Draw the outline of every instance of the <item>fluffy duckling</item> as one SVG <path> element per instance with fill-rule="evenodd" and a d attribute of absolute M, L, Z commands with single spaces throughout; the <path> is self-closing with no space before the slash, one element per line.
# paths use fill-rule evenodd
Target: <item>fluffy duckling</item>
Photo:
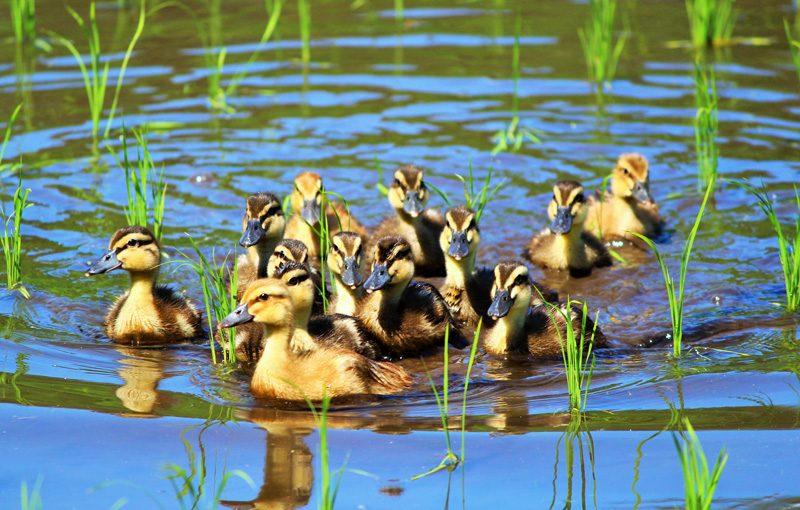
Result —
<path fill-rule="evenodd" d="M 611 182 L 611 192 L 605 194 L 604 200 L 600 200 L 599 196 L 590 196 L 587 203 L 588 213 L 584 229 L 604 239 L 625 238 L 634 237 L 627 233 L 631 232 L 651 237 L 659 234 L 663 225 L 656 202 L 652 198 L 649 187 L 649 167 L 647 159 L 639 154 L 621 154 L 612 173 Z"/>
<path fill-rule="evenodd" d="M 401 236 L 410 243 L 415 263 L 415 269 L 418 275 L 429 277 L 445 276 L 445 260 L 438 240 L 444 226 L 444 219 L 437 210 L 424 208 L 429 198 L 429 192 L 423 180 L 423 171 L 411 164 L 397 169 L 394 174 L 394 179 L 389 189 L 388 200 L 396 212 L 396 216 L 384 220 L 375 230 L 372 238 L 376 241 L 386 236 Z M 371 245 L 368 253 L 372 253 Z"/>
<path fill-rule="evenodd" d="M 313 315 L 320 315 L 324 313 L 323 299 L 321 290 L 322 288 L 322 281 L 320 273 L 314 268 L 310 264 L 308 249 L 303 242 L 293 239 L 285 239 L 279 242 L 269 259 L 267 271 L 267 276 L 272 277 L 277 277 L 277 272 L 288 262 L 295 262 L 306 265 L 309 271 L 310 277 L 317 292 L 315 292 Z M 326 298 L 330 299 L 330 294 L 326 288 Z"/>
<path fill-rule="evenodd" d="M 362 242 L 362 237 L 353 232 L 340 232 L 332 237 L 330 251 L 327 259 L 329 268 L 336 282 L 336 294 L 332 308 L 334 313 L 345 315 L 354 316 L 358 305 L 364 295 L 362 284 L 361 266 L 363 257 Z"/>
<path fill-rule="evenodd" d="M 286 224 L 281 202 L 275 194 L 264 192 L 260 192 L 248 197 L 242 226 L 243 234 L 239 242 L 247 251 L 238 258 L 238 279 L 237 298 L 240 298 L 248 284 L 260 278 L 267 276 L 267 268 L 269 259 L 277 245 L 283 237 Z"/>
<path fill-rule="evenodd" d="M 221 322 L 220 327 L 230 327 L 254 321 L 264 325 L 263 352 L 255 368 L 251 384 L 251 392 L 258 397 L 297 401 L 308 399 L 317 401 L 327 397 L 370 394 L 382 395 L 398 393 L 409 387 L 413 381 L 403 368 L 393 363 L 373 361 L 352 351 L 340 347 L 323 345 L 312 341 L 306 332 L 295 329 L 294 306 L 289 288 L 281 281 L 274 279 L 261 279 L 249 285 L 239 306 Z M 308 346 L 301 349 L 296 346 Z"/>
<path fill-rule="evenodd" d="M 113 235 L 108 246 L 109 251 L 88 269 L 86 276 L 104 274 L 120 268 L 130 273 L 131 286 L 128 292 L 115 301 L 105 319 L 105 328 L 107 336 L 116 343 L 141 346 L 174 343 L 202 337 L 201 316 L 192 303 L 167 287 L 155 285 L 161 260 L 160 248 L 153 234 L 145 228 L 133 226 L 120 229 Z"/>
<path fill-rule="evenodd" d="M 589 275 L 594 267 L 601 267 L 611 265 L 611 259 L 607 250 L 600 240 L 582 228 L 587 212 L 582 185 L 575 181 L 560 181 L 553 187 L 553 197 L 548 208 L 548 215 L 552 222 L 549 228 L 534 236 L 529 243 L 526 250 L 527 257 L 535 264 L 545 268 L 569 271 L 571 276 L 579 277 Z"/>
<path fill-rule="evenodd" d="M 319 236 L 314 230 L 319 228 L 324 188 L 321 176 L 313 172 L 304 172 L 296 176 L 291 199 L 292 215 L 286 227 L 286 237 L 299 240 L 305 244 L 311 258 L 315 260 L 319 258 L 320 240 Z M 333 202 L 329 202 L 325 212 L 330 233 L 333 234 L 342 230 L 348 230 L 365 233 L 365 229 L 350 213 L 343 205 Z"/>
<path fill-rule="evenodd" d="M 513 352 L 525 353 L 536 358 L 556 358 L 562 355 L 562 338 L 566 340 L 566 324 L 563 316 L 546 304 L 529 307 L 531 295 L 534 291 L 527 267 L 520 263 L 500 263 L 494 270 L 494 282 L 491 292 L 492 303 L 488 313 L 496 321 L 495 325 L 485 331 L 483 342 L 485 350 L 490 354 L 500 356 Z M 590 343 L 594 330 L 594 347 L 601 347 L 607 342 L 600 329 L 595 329 L 594 322 L 587 316 L 586 323 L 585 343 Z M 582 311 L 576 307 L 571 306 L 571 317 L 576 338 L 580 338 Z M 560 305 L 562 312 L 566 305 Z"/>
<path fill-rule="evenodd" d="M 446 303 L 440 293 L 430 284 L 412 281 L 415 270 L 411 245 L 403 238 L 395 236 L 380 239 L 375 248 L 372 272 L 363 286 L 367 294 L 358 307 L 356 316 L 370 333 L 381 343 L 385 350 L 395 356 L 417 353 L 443 345 L 446 326 L 450 325 L 450 344 L 462 349 L 467 343 L 454 324 Z"/>

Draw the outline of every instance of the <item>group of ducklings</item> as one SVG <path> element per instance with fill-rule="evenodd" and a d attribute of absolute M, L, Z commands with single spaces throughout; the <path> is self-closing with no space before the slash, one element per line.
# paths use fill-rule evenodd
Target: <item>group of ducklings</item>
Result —
<path fill-rule="evenodd" d="M 482 344 L 488 354 L 501 356 L 519 352 L 538 359 L 561 356 L 567 315 L 580 332 L 582 315 L 572 304 L 558 304 L 558 294 L 532 281 L 527 264 L 515 261 L 498 263 L 493 269 L 475 269 L 480 233 L 475 212 L 464 206 L 452 207 L 444 213 L 426 207 L 429 196 L 422 170 L 412 165 L 397 168 L 387 197 L 396 214 L 382 222 L 370 235 L 343 205 L 325 200 L 322 178 L 314 172 L 297 175 L 291 197 L 291 215 L 287 222 L 279 196 L 265 192 L 253 194 L 246 201 L 240 244 L 246 251 L 238 259 L 238 307 L 218 325 L 218 329 L 235 327 L 236 359 L 256 362 L 250 387 L 255 396 L 285 400 L 318 399 L 360 394 L 391 394 L 403 391 L 413 383 L 409 373 L 394 361 L 409 355 L 423 354 L 443 345 L 448 328 L 450 344 L 461 349 L 469 344 L 463 333 L 483 321 Z M 621 155 L 612 173 L 610 193 L 586 198 L 582 186 L 573 180 L 556 182 L 548 209 L 551 225 L 531 238 L 524 255 L 535 265 L 580 276 L 612 263 L 603 241 L 628 237 L 630 232 L 653 236 L 662 226 L 657 205 L 650 195 L 648 161 L 638 153 Z M 154 234 L 142 227 L 125 227 L 113 234 L 106 254 L 89 268 L 87 276 L 123 269 L 131 275 L 131 289 L 112 305 L 104 323 L 107 336 L 117 343 L 144 346 L 161 345 L 202 337 L 201 314 L 186 297 L 156 283 L 161 256 Z M 320 273 L 320 222 L 327 219 L 331 246 L 325 258 L 335 293 L 331 296 Z M 445 278 L 441 288 L 413 279 L 417 276 Z M 602 347 L 607 341 L 598 329 L 584 339 Z M 323 314 L 322 293 L 329 302 L 328 314 Z M 369 276 L 361 274 L 365 261 L 370 265 Z M 564 314 L 553 313 L 554 302 Z"/>

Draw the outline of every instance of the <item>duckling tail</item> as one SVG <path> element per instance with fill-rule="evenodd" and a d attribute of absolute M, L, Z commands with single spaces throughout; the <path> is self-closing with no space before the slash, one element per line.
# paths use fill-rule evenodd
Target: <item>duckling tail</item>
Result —
<path fill-rule="evenodd" d="M 384 395 L 397 393 L 411 386 L 412 380 L 409 374 L 400 366 L 394 363 L 388 362 L 378 362 L 369 360 L 365 368 L 365 374 L 371 394 Z"/>

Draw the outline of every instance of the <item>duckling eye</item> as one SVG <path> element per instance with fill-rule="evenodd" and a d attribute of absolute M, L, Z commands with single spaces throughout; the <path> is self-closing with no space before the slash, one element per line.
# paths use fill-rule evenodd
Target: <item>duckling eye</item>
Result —
<path fill-rule="evenodd" d="M 525 284 L 528 278 L 527 275 L 520 275 L 515 279 L 514 284 L 517 285 L 521 285 Z"/>
<path fill-rule="evenodd" d="M 629 171 L 627 168 L 623 167 L 623 171 L 624 175 L 628 176 L 630 172 Z"/>
<path fill-rule="evenodd" d="M 577 195 L 574 201 L 576 203 L 580 203 L 585 202 L 585 198 L 583 193 L 581 193 Z"/>
<path fill-rule="evenodd" d="M 398 179 L 394 179 L 394 183 L 393 184 L 398 187 L 402 190 L 404 190 L 404 186 L 402 184 Z"/>
<path fill-rule="evenodd" d="M 290 279 L 288 283 L 289 286 L 295 286 L 299 283 L 299 279 L 298 277 L 294 277 Z"/>
<path fill-rule="evenodd" d="M 266 301 L 270 298 L 269 297 L 266 293 L 263 293 L 258 296 L 258 300 L 261 301 Z"/>
<path fill-rule="evenodd" d="M 135 247 L 138 245 L 138 241 L 135 239 L 131 239 L 125 244 L 129 247 Z"/>

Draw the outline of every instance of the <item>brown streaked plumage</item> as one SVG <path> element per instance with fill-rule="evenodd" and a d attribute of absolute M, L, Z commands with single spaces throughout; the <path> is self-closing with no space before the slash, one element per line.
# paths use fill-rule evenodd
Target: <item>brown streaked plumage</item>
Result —
<path fill-rule="evenodd" d="M 610 193 L 605 193 L 603 200 L 598 196 L 590 196 L 587 203 L 588 213 L 584 227 L 587 231 L 604 239 L 636 239 L 627 232 L 631 232 L 652 237 L 659 234 L 663 226 L 663 222 L 660 217 L 658 206 L 650 194 L 649 177 L 649 164 L 645 157 L 636 153 L 620 155 L 612 172 Z"/>
<path fill-rule="evenodd" d="M 315 268 L 311 266 L 308 250 L 304 243 L 298 240 L 285 238 L 279 242 L 269 260 L 268 267 L 268 277 L 276 277 L 277 273 L 281 267 L 290 261 L 306 265 L 309 271 L 315 289 L 314 304 L 312 311 L 312 315 L 320 315 L 324 313 L 324 308 L 322 292 L 322 280 L 320 272 Z M 330 294 L 326 286 L 325 292 L 326 298 L 330 300 Z"/>
<path fill-rule="evenodd" d="M 440 293 L 430 284 L 412 281 L 414 273 L 414 260 L 410 245 L 405 239 L 396 236 L 379 239 L 374 251 L 372 273 L 363 286 L 367 294 L 358 307 L 356 316 L 370 333 L 381 343 L 390 356 L 400 356 L 418 353 L 442 346 L 446 327 L 450 325 L 450 345 L 461 348 L 468 344 L 453 321 L 446 303 Z"/>
<path fill-rule="evenodd" d="M 397 393 L 409 387 L 412 381 L 403 368 L 392 363 L 374 361 L 344 348 L 324 345 L 313 341 L 306 332 L 295 328 L 294 307 L 290 290 L 282 281 L 270 278 L 253 282 L 245 292 L 242 304 L 222 322 L 223 326 L 240 322 L 255 321 L 265 324 L 264 350 L 256 365 L 251 383 L 251 391 L 256 397 L 300 401 L 307 399 L 318 401 L 326 397 L 336 398 L 350 395 L 373 394 L 381 395 Z"/>
<path fill-rule="evenodd" d="M 563 342 L 567 337 L 565 320 L 563 316 L 549 305 L 545 304 L 533 306 L 529 305 L 533 290 L 527 266 L 517 262 L 504 262 L 496 266 L 494 272 L 495 280 L 491 291 L 492 303 L 488 312 L 496 319 L 495 325 L 485 330 L 483 337 L 484 348 L 490 355 L 501 356 L 514 352 L 527 354 L 535 358 L 557 358 L 561 356 Z M 569 308 L 576 339 L 582 339 L 586 344 L 593 342 L 594 347 L 603 347 L 607 340 L 591 319 L 587 317 L 585 335 L 581 335 L 582 321 L 582 310 L 573 305 Z M 559 304 L 560 311 L 566 311 L 566 304 Z"/>
<path fill-rule="evenodd" d="M 560 181 L 553 187 L 553 197 L 548 208 L 548 215 L 552 222 L 550 226 L 532 238 L 526 249 L 526 256 L 535 264 L 545 268 L 569 271 L 571 276 L 577 277 L 589 275 L 593 268 L 611 265 L 611 259 L 607 250 L 600 240 L 583 229 L 586 213 L 585 200 L 582 187 L 577 181 Z"/>
<path fill-rule="evenodd" d="M 361 236 L 353 232 L 346 231 L 338 233 L 332 237 L 330 249 L 327 260 L 328 266 L 336 281 L 336 295 L 332 303 L 332 309 L 334 313 L 353 316 L 356 312 L 359 303 L 364 297 L 362 270 L 363 254 L 363 241 Z"/>
<path fill-rule="evenodd" d="M 423 179 L 424 175 L 422 170 L 412 165 L 406 165 L 397 169 L 394 174 L 394 179 L 389 189 L 388 199 L 396 214 L 392 217 L 386 219 L 374 230 L 367 253 L 373 253 L 375 241 L 384 237 L 397 235 L 406 239 L 410 244 L 414 256 L 416 275 L 431 277 L 446 275 L 444 256 L 439 245 L 439 238 L 444 226 L 444 219 L 439 211 L 425 208 L 430 195 Z"/>
<path fill-rule="evenodd" d="M 128 270 L 131 280 L 130 290 L 114 302 L 105 319 L 105 330 L 108 337 L 114 342 L 127 345 L 145 346 L 175 343 L 199 338 L 203 335 L 201 316 L 192 303 L 168 287 L 155 285 L 161 258 L 159 245 L 152 233 L 145 228 L 134 226 L 120 229 L 113 235 L 108 246 L 108 253 L 89 268 L 87 275 L 103 274 L 118 269 Z"/>
<path fill-rule="evenodd" d="M 276 195 L 266 192 L 259 192 L 247 198 L 242 227 L 243 234 L 239 242 L 247 251 L 239 257 L 237 264 L 238 270 L 238 277 L 237 298 L 240 298 L 248 284 L 260 278 L 267 276 L 267 268 L 269 259 L 277 245 L 283 237 L 286 224 L 281 202 Z"/>

